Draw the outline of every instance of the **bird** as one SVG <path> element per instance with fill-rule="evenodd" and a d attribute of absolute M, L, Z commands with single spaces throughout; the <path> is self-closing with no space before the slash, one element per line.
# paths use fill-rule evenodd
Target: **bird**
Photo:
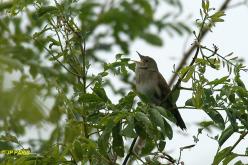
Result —
<path fill-rule="evenodd" d="M 181 116 L 175 103 L 172 103 L 170 96 L 171 90 L 166 81 L 160 72 L 159 72 L 156 61 L 152 58 L 151 57 L 142 55 L 138 52 L 137 52 L 140 58 L 140 61 L 135 61 L 136 65 L 135 72 L 136 86 L 136 90 L 138 94 L 141 98 L 142 101 L 142 99 L 149 103 L 154 105 L 163 107 L 166 110 L 170 111 L 173 116 L 175 117 L 176 121 L 176 125 L 180 127 L 182 130 L 186 130 L 186 126 Z"/>

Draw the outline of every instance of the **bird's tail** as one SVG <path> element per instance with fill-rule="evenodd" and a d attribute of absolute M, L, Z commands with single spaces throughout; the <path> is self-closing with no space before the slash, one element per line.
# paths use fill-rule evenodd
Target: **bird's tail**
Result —
<path fill-rule="evenodd" d="M 180 127 L 182 130 L 186 129 L 186 126 L 182 118 L 176 105 L 174 103 L 174 105 L 170 102 L 168 101 L 164 104 L 162 105 L 171 112 L 176 119 L 176 125 Z"/>
<path fill-rule="evenodd" d="M 175 108 L 173 108 L 172 111 L 171 111 L 175 118 L 176 118 L 176 122 L 177 126 L 179 126 L 182 130 L 186 129 L 186 126 L 179 112 L 177 107 Z"/>

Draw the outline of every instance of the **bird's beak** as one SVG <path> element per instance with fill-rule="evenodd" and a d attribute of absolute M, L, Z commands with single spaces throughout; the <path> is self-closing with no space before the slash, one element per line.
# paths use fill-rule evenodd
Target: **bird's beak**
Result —
<path fill-rule="evenodd" d="M 138 51 L 136 51 L 139 56 L 141 60 L 141 62 L 144 58 L 143 54 L 142 56 Z"/>
<path fill-rule="evenodd" d="M 145 56 L 141 55 L 138 51 L 136 51 L 140 58 L 140 63 L 143 63 Z"/>
<path fill-rule="evenodd" d="M 133 60 L 129 60 L 132 61 L 137 64 L 138 63 L 142 63 L 139 61 Z"/>

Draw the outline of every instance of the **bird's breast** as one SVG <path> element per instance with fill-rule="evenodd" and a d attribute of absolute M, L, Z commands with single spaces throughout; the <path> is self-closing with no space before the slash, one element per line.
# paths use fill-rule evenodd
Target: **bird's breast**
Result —
<path fill-rule="evenodd" d="M 139 94 L 140 93 L 144 95 L 148 95 L 147 94 L 151 93 L 152 89 L 153 91 L 152 83 L 148 82 L 141 82 L 143 83 L 139 83 L 136 87 Z"/>
<path fill-rule="evenodd" d="M 148 74 L 146 71 L 146 74 L 145 74 L 141 72 L 139 73 L 142 73 L 137 76 L 136 85 L 136 89 L 138 93 L 145 95 L 150 95 L 154 93 L 156 87 L 154 86 L 156 86 L 156 82 L 155 75 L 151 73 L 152 74 Z"/>

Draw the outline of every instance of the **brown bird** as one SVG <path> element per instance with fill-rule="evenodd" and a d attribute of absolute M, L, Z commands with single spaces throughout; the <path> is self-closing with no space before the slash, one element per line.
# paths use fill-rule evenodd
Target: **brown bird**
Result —
<path fill-rule="evenodd" d="M 166 81 L 161 74 L 158 69 L 157 64 L 154 59 L 148 56 L 144 56 L 137 52 L 141 60 L 142 61 L 135 61 L 136 63 L 136 68 L 135 72 L 136 76 L 136 89 L 141 98 L 149 103 L 164 107 L 165 109 L 170 111 L 173 115 L 175 117 L 177 126 L 179 126 L 182 130 L 186 129 L 186 126 L 180 114 L 176 105 L 177 104 L 170 102 L 171 98 L 167 96 L 171 91 Z"/>

